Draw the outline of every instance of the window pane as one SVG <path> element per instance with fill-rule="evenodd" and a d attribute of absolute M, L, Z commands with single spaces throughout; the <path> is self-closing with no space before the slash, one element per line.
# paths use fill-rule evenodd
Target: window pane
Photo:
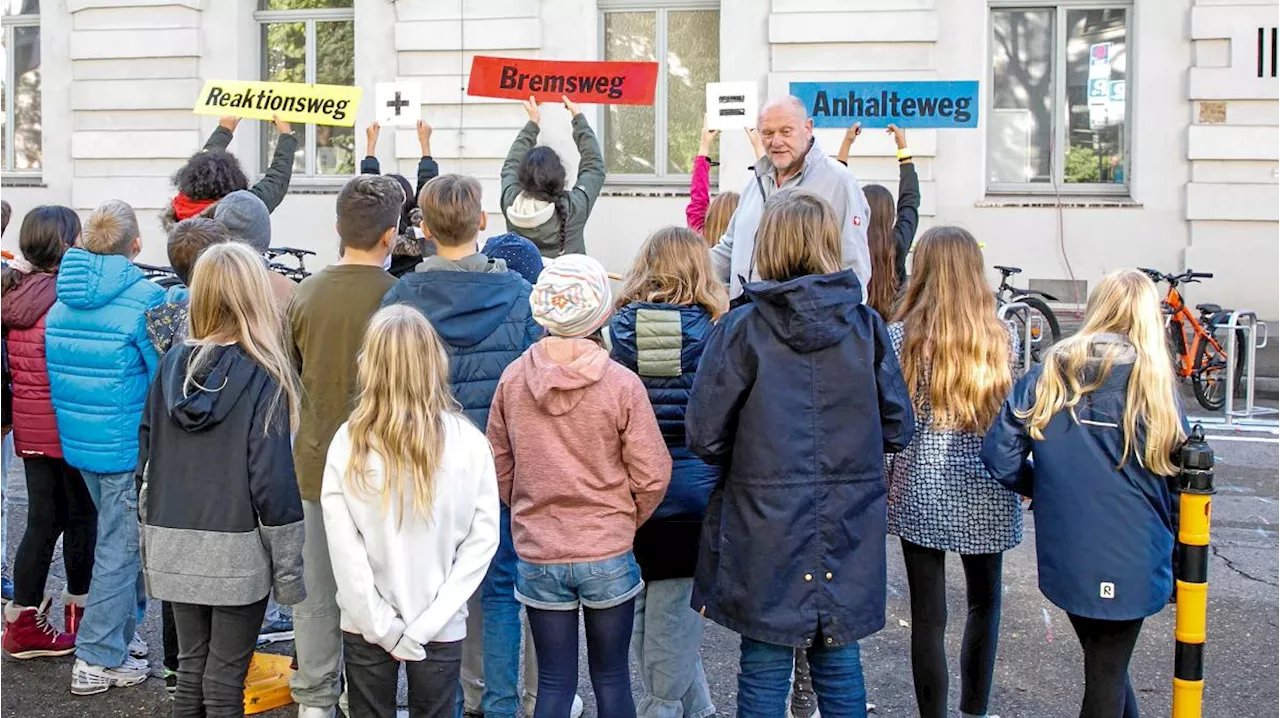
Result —
<path fill-rule="evenodd" d="M 264 65 L 263 81 L 305 83 L 306 30 L 303 22 L 263 24 L 262 28 Z M 307 125 L 298 125 L 292 129 L 299 142 L 294 164 L 294 173 L 306 173 L 305 153 Z M 278 133 L 272 123 L 264 123 L 264 146 L 261 166 L 264 170 L 269 166 L 276 144 Z"/>
<path fill-rule="evenodd" d="M 668 13 L 667 58 L 667 81 L 668 173 L 687 174 L 692 171 L 692 160 L 697 151 L 706 108 L 705 87 L 708 82 L 716 82 L 719 78 L 719 12 L 714 10 L 672 12 Z"/>
<path fill-rule="evenodd" d="M 337 22 L 316 22 L 316 80 L 318 84 L 354 85 L 354 21 L 349 20 Z M 355 174 L 355 138 L 353 128 L 316 125 L 316 174 Z"/>
<path fill-rule="evenodd" d="M 607 171 L 612 174 L 655 174 L 655 106 L 607 105 L 604 119 L 605 153 Z M 629 12 L 625 13 L 606 13 L 605 18 L 605 61 L 656 61 L 656 12 Z"/>
<path fill-rule="evenodd" d="M 13 170 L 37 170 L 41 168 L 41 114 L 40 47 L 39 26 L 14 27 L 13 67 L 14 87 L 14 151 Z"/>
<path fill-rule="evenodd" d="M 300 10 L 330 8 L 352 8 L 355 0 L 260 0 L 259 7 L 263 10 Z"/>
<path fill-rule="evenodd" d="M 1125 92 L 1127 72 L 1127 51 L 1124 9 L 1094 9 L 1090 10 L 1069 10 L 1066 14 L 1067 33 L 1066 64 L 1066 99 L 1069 110 L 1063 180 L 1067 183 L 1123 183 L 1127 181 L 1126 112 Z"/>
<path fill-rule="evenodd" d="M 3 0 L 2 8 L 4 16 L 23 15 L 39 15 L 39 0 Z"/>
<path fill-rule="evenodd" d="M 1012 183 L 1047 182 L 1051 180 L 1051 144 L 1053 121 L 1053 33 L 1054 13 L 1053 9 L 1033 10 L 992 10 L 992 68 L 993 106 L 989 124 L 988 151 L 988 180 L 993 183 Z"/>

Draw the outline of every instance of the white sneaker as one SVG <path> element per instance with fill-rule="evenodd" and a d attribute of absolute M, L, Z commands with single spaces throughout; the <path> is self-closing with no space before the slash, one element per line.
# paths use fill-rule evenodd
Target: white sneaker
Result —
<path fill-rule="evenodd" d="M 570 718 L 580 718 L 584 711 L 584 705 L 581 697 L 575 694 L 573 703 L 571 709 Z"/>
<path fill-rule="evenodd" d="M 130 670 L 137 671 L 148 672 L 150 668 L 149 661 L 144 659 L 140 659 L 133 656 L 127 656 L 121 668 L 126 668 Z"/>
<path fill-rule="evenodd" d="M 334 711 L 333 707 L 323 708 L 319 707 L 307 706 L 299 704 L 298 718 L 334 718 Z"/>
<path fill-rule="evenodd" d="M 581 718 L 584 711 L 584 705 L 581 697 L 575 694 L 570 713 L 570 718 Z M 536 708 L 536 702 L 531 695 L 526 694 L 522 701 L 522 707 L 525 716 L 533 716 Z"/>
<path fill-rule="evenodd" d="M 130 656 L 140 659 L 145 659 L 149 654 L 149 646 L 139 633 L 135 632 L 135 634 L 128 646 L 128 652 Z"/>
<path fill-rule="evenodd" d="M 148 677 L 146 670 L 137 670 L 126 664 L 116 668 L 108 668 L 101 666 L 92 666 L 77 658 L 74 664 L 70 691 L 73 695 L 86 696 L 102 693 L 114 687 L 129 687 L 143 683 Z"/>

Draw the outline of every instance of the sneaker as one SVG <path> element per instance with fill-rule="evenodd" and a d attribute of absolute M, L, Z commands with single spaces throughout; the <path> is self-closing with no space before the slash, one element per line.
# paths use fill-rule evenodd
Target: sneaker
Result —
<path fill-rule="evenodd" d="M 114 687 L 129 687 L 143 683 L 148 676 L 147 671 L 134 668 L 128 662 L 116 668 L 108 668 L 101 666 L 92 666 L 77 658 L 73 669 L 71 687 L 71 694 L 79 696 L 85 696 L 103 693 Z"/>
<path fill-rule="evenodd" d="M 176 693 L 177 683 L 177 672 L 166 668 L 164 674 L 165 690 L 171 697 Z"/>
<path fill-rule="evenodd" d="M 66 656 L 75 651 L 75 640 L 73 636 L 60 632 L 49 623 L 47 614 L 50 604 L 50 598 L 46 597 L 39 608 L 22 608 L 12 620 L 13 608 L 6 609 L 4 637 L 0 642 L 4 652 L 16 659 L 27 659 L 39 657 Z"/>
<path fill-rule="evenodd" d="M 84 613 L 84 606 L 71 603 L 66 603 L 64 606 L 64 622 L 65 632 L 74 638 L 82 621 Z"/>
<path fill-rule="evenodd" d="M 522 701 L 522 707 L 526 716 L 534 716 L 536 708 L 536 701 L 532 695 L 525 694 Z M 584 704 L 580 696 L 575 694 L 573 702 L 571 707 L 570 718 L 581 718 L 584 711 Z"/>
<path fill-rule="evenodd" d="M 0 576 L 0 599 L 6 602 L 10 602 L 13 600 L 14 592 L 14 585 L 11 579 L 6 576 Z"/>
<path fill-rule="evenodd" d="M 298 718 L 334 718 L 335 712 L 333 707 L 319 707 L 299 705 Z"/>
<path fill-rule="evenodd" d="M 283 616 L 263 626 L 258 635 L 257 643 L 259 647 L 274 643 L 294 640 L 294 630 L 292 618 Z"/>
<path fill-rule="evenodd" d="M 135 634 L 128 646 L 128 652 L 129 656 L 139 659 L 145 659 L 149 654 L 149 646 L 139 633 L 135 632 Z"/>

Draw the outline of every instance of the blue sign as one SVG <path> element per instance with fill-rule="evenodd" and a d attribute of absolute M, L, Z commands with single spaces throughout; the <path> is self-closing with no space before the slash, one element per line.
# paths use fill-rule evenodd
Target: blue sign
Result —
<path fill-rule="evenodd" d="M 979 85 L 978 81 L 900 81 L 896 82 L 791 82 L 790 92 L 804 103 L 817 128 L 845 128 L 860 121 L 864 127 L 877 128 L 893 124 L 905 128 L 976 128 L 978 123 Z"/>

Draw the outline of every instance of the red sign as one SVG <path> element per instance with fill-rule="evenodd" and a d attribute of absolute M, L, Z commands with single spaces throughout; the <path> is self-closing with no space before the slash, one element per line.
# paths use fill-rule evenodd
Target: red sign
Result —
<path fill-rule="evenodd" d="M 468 95 L 523 100 L 533 96 L 539 101 L 558 102 L 563 95 L 576 102 L 602 104 L 653 105 L 659 64 L 652 62 L 575 62 L 476 56 L 472 63 Z"/>

